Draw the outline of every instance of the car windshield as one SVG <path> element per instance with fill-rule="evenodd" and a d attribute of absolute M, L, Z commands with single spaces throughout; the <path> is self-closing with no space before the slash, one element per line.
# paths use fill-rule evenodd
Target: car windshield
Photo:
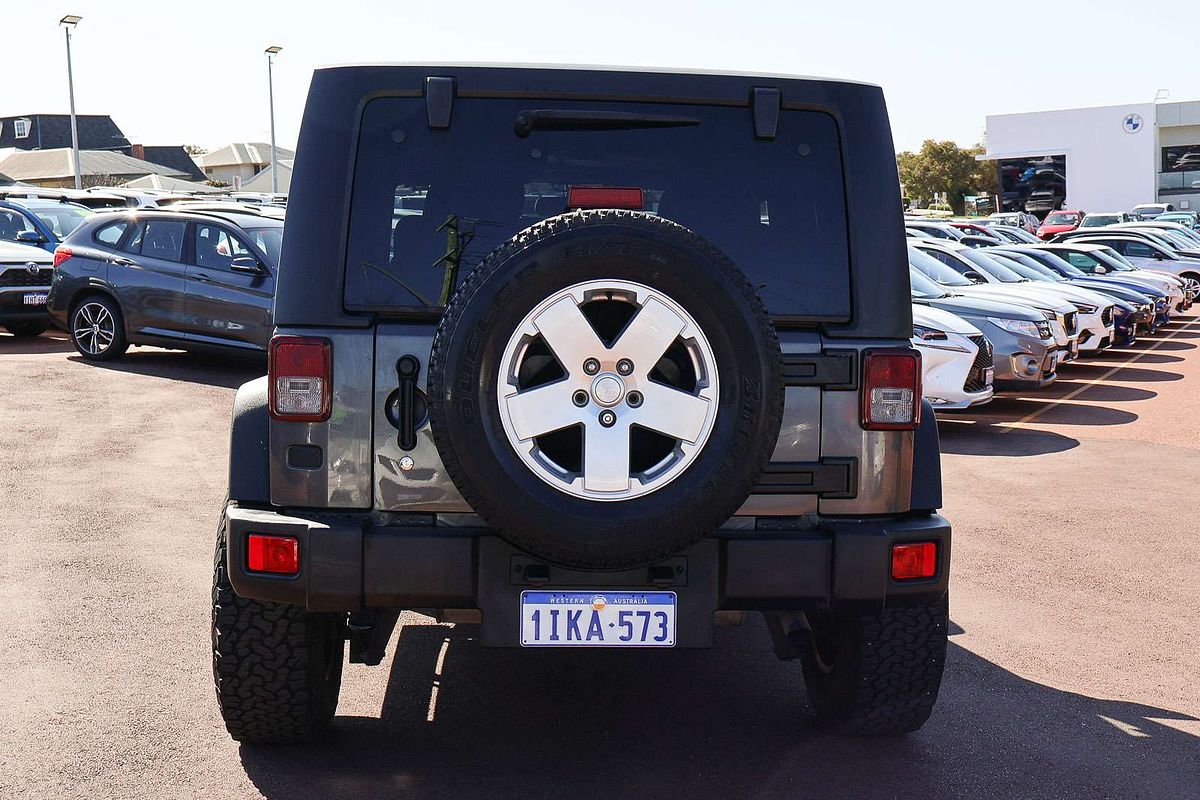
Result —
<path fill-rule="evenodd" d="M 1025 282 L 1025 278 L 1011 270 L 995 258 L 978 251 L 963 251 L 961 255 L 971 262 L 978 268 L 1004 283 L 1014 283 Z"/>
<path fill-rule="evenodd" d="M 1080 226 L 1083 227 L 1096 227 L 1114 224 L 1120 221 L 1119 215 L 1102 215 L 1090 214 L 1085 216 Z"/>
<path fill-rule="evenodd" d="M 1049 282 L 1066 282 L 1065 278 L 1049 269 L 1037 263 L 1035 259 L 1023 255 L 1006 253 L 1004 262 L 1007 267 L 1032 281 Z"/>
<path fill-rule="evenodd" d="M 1054 212 L 1047 216 L 1043 224 L 1046 225 L 1072 225 L 1077 223 L 1079 219 L 1079 215 L 1075 213 Z"/>
<path fill-rule="evenodd" d="M 1081 270 L 1066 258 L 1062 257 L 1055 253 L 1047 251 L 1038 251 L 1029 256 L 1043 264 L 1053 265 L 1047 267 L 1050 271 L 1076 279 L 1089 277 L 1088 273 Z"/>
<path fill-rule="evenodd" d="M 1124 256 L 1112 249 L 1107 247 L 1102 247 L 1088 253 L 1105 266 L 1112 271 L 1121 272 L 1135 271 L 1138 269 L 1127 261 Z"/>
<path fill-rule="evenodd" d="M 910 267 L 910 274 L 911 292 L 912 296 L 925 299 L 934 299 L 949 296 L 949 294 L 940 286 L 915 268 Z"/>
<path fill-rule="evenodd" d="M 765 142 L 748 134 L 741 109 L 712 105 L 604 101 L 600 103 L 553 99 L 529 99 L 458 97 L 453 104 L 454 124 L 444 131 L 430 126 L 425 98 L 379 97 L 366 103 L 361 114 L 345 260 L 344 305 L 351 310 L 421 311 L 444 306 L 458 283 L 497 246 L 525 228 L 575 208 L 611 207 L 615 201 L 675 221 L 710 241 L 742 269 L 758 288 L 769 311 L 780 316 L 850 317 L 850 265 L 841 137 L 835 117 L 817 111 L 781 109 L 777 137 Z M 583 119 L 612 113 L 679 122 L 668 125 L 625 126 L 558 124 L 565 119 Z"/>
<path fill-rule="evenodd" d="M 83 207 L 67 205 L 36 208 L 31 209 L 38 219 L 50 229 L 59 242 L 71 233 L 90 216 L 96 212 Z"/>
<path fill-rule="evenodd" d="M 281 249 L 284 227 L 279 225 L 271 227 L 251 227 L 245 228 L 246 232 L 254 237 L 257 245 L 267 256 L 272 267 L 279 267 Z"/>
<path fill-rule="evenodd" d="M 950 267 L 945 265 L 933 257 L 916 248 L 909 247 L 909 260 L 910 266 L 914 267 L 934 281 L 945 286 L 972 286 L 972 282 Z"/>

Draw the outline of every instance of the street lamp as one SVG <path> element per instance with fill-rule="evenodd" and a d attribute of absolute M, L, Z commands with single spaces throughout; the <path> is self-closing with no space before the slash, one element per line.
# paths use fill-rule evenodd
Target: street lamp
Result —
<path fill-rule="evenodd" d="M 69 99 L 72 141 L 72 158 L 74 170 L 74 183 L 77 190 L 82 188 L 78 134 L 73 83 L 73 74 L 71 52 L 71 39 L 74 28 L 81 21 L 82 17 L 75 15 L 66 15 L 58 22 L 65 32 L 69 89 Z"/>
<path fill-rule="evenodd" d="M 270 113 L 271 147 L 272 193 L 279 193 L 278 163 L 276 146 L 275 123 L 273 99 L 273 77 L 272 68 L 274 57 L 283 49 L 279 46 L 270 46 L 263 51 L 267 55 L 268 67 L 269 101 Z"/>

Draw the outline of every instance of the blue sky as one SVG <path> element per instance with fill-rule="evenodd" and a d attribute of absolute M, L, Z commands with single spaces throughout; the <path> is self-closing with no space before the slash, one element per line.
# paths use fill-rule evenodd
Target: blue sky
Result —
<path fill-rule="evenodd" d="M 586 2 L 340 0 L 336 2 L 125 0 L 74 0 L 30 3 L 0 0 L 0 25 L 7 76 L 0 94 L 0 115 L 68 110 L 64 46 L 57 20 L 67 12 L 84 16 L 73 41 L 78 112 L 111 114 L 132 140 L 146 144 L 196 143 L 214 148 L 229 141 L 266 140 L 269 127 L 264 47 L 276 43 L 284 48 L 276 64 L 276 117 L 280 145 L 295 143 L 311 70 L 318 65 L 359 61 L 500 61 L 620 64 L 778 72 L 860 79 L 885 87 L 898 150 L 917 147 L 924 138 L 951 138 L 966 146 L 982 139 L 986 114 L 1149 101 L 1160 87 L 1170 89 L 1173 101 L 1200 97 L 1190 12 L 1178 4 L 1028 0 L 1014 3 L 952 2 L 781 2 L 766 0 L 667 2 L 608 0 Z"/>

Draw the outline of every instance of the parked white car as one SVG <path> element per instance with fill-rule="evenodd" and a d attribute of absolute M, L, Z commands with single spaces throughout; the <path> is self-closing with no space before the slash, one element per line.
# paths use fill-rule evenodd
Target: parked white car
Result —
<path fill-rule="evenodd" d="M 913 345 L 921 352 L 922 374 L 922 395 L 938 409 L 962 409 L 989 402 L 994 395 L 993 382 L 994 372 L 992 347 L 981 331 L 965 320 L 949 312 L 923 305 L 913 304 Z"/>

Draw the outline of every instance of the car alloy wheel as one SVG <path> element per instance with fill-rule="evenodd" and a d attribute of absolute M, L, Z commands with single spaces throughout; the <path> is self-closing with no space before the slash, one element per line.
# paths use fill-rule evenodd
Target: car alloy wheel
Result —
<path fill-rule="evenodd" d="M 596 280 L 570 286 L 548 297 L 525 316 L 510 338 L 501 359 L 497 393 L 500 417 L 509 442 L 524 464 L 542 480 L 564 493 L 594 501 L 619 501 L 654 492 L 672 481 L 692 463 L 708 441 L 717 412 L 718 373 L 711 345 L 691 315 L 663 292 L 627 280 Z M 588 317 L 599 305 L 607 307 L 602 313 L 629 317 L 613 341 L 605 343 Z M 557 374 L 528 369 L 532 361 L 545 362 L 548 350 L 558 364 Z M 659 364 L 665 357 L 685 368 L 663 370 Z M 573 428 L 583 436 L 565 437 L 555 434 Z M 625 308 L 613 311 L 610 304 L 623 304 Z"/>
<path fill-rule="evenodd" d="M 101 355 L 111 347 L 116 335 L 116 323 L 110 311 L 100 302 L 85 302 L 76 311 L 72 327 L 72 333 L 80 349 L 90 355 Z"/>

